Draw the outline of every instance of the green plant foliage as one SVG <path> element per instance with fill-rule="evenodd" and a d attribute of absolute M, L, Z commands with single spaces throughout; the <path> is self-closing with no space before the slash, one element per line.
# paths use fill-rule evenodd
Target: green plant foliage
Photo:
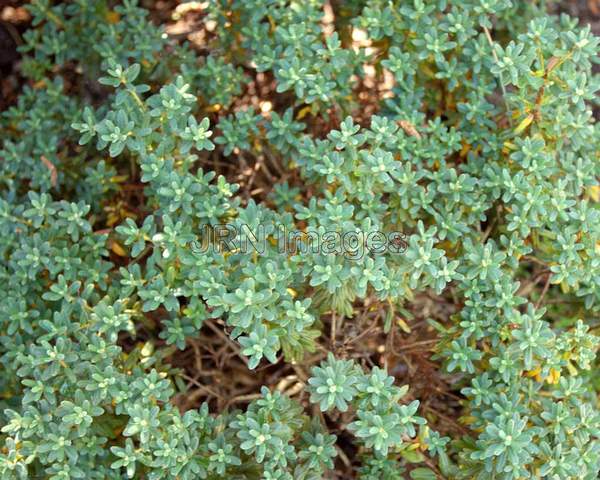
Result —
<path fill-rule="evenodd" d="M 478 0 L 432 1 L 212 0 L 206 3 L 201 20 L 212 28 L 207 53 L 170 38 L 134 0 L 119 2 L 34 0 L 28 5 L 33 27 L 24 35 L 22 73 L 28 79 L 16 103 L 2 114 L 0 156 L 0 478 L 5 479 L 322 479 L 335 469 L 340 448 L 324 417 L 342 418 L 339 435 L 352 438 L 357 476 L 364 479 L 597 479 L 600 471 L 600 381 L 596 359 L 600 305 L 600 187 L 599 130 L 592 113 L 600 83 L 593 71 L 600 41 L 572 18 L 547 15 L 544 1 Z M 339 352 L 322 354 L 296 399 L 264 386 L 243 410 L 210 411 L 208 404 L 181 413 L 172 400 L 182 391 L 180 373 L 167 362 L 209 322 L 220 326 L 252 370 L 281 362 L 297 365 L 323 349 L 318 340 L 329 317 L 353 320 L 362 301 L 388 312 L 387 330 L 420 292 L 455 306 L 447 324 L 431 323 L 438 335 L 434 358 L 460 394 L 463 435 L 446 436 L 427 426 L 436 420 L 382 367 L 369 368 Z M 216 156 L 233 165 L 270 161 L 285 173 L 266 199 L 250 198 L 237 184 L 212 170 Z M 304 233 L 296 246 L 305 247 L 310 236 L 324 238 L 325 249 L 282 252 L 276 236 L 279 228 Z M 268 109 L 249 102 L 245 83 L 259 74 L 273 83 Z M 401 232 L 406 242 L 377 249 L 360 248 L 370 231 L 384 238 Z M 124 349 L 123 338 L 136 339 L 149 318 L 156 324 L 154 341 Z M 145 202 L 138 209 L 117 200 L 127 184 L 136 184 Z M 365 108 L 365 91 L 387 78 L 390 88 Z M 223 243 L 206 232 L 224 224 L 234 227 L 234 236 Z M 239 247 L 257 240 L 248 231 L 263 229 L 263 251 Z"/>

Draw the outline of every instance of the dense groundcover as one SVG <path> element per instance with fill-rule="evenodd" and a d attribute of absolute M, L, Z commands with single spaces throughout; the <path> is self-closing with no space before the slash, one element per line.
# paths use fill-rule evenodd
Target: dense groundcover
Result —
<path fill-rule="evenodd" d="M 600 343 L 600 133 L 592 112 L 600 82 L 592 72 L 600 41 L 572 18 L 548 15 L 545 1 L 475 0 L 217 0 L 166 4 L 150 13 L 135 2 L 36 0 L 27 5 L 32 25 L 21 40 L 21 93 L 0 119 L 0 479 L 262 479 L 266 480 L 369 479 L 597 479 L 600 469 L 600 373 L 595 355 Z"/>

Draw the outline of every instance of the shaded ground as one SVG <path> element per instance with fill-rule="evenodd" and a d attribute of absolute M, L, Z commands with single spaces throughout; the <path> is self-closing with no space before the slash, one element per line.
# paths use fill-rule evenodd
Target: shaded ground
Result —
<path fill-rule="evenodd" d="M 17 47 L 21 42 L 21 36 L 28 27 L 30 19 L 29 15 L 21 5 L 24 3 L 20 1 L 12 1 L 0 0 L 0 112 L 4 111 L 8 105 L 13 104 L 20 89 L 22 80 L 18 74 L 18 63 L 20 55 L 17 51 Z"/>
<path fill-rule="evenodd" d="M 596 35 L 600 35 L 600 0 L 563 0 L 554 7 L 554 10 L 560 13 L 566 13 L 575 17 L 579 17 L 582 23 L 591 25 L 591 29 Z"/>

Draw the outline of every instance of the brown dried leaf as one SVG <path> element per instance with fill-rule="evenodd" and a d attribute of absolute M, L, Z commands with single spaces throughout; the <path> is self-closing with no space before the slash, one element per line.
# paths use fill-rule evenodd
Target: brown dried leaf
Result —
<path fill-rule="evenodd" d="M 50 172 L 50 177 L 52 186 L 56 188 L 57 182 L 57 170 L 55 166 L 43 155 L 42 154 L 41 159 L 42 163 L 47 167 Z"/>
<path fill-rule="evenodd" d="M 415 126 L 410 122 L 406 120 L 399 120 L 398 123 L 401 128 L 409 135 L 417 138 L 420 139 L 422 138 L 421 134 L 417 131 Z"/>
<path fill-rule="evenodd" d="M 553 56 L 549 61 L 546 67 L 546 72 L 549 73 L 557 66 L 560 61 L 560 58 L 555 56 Z"/>

